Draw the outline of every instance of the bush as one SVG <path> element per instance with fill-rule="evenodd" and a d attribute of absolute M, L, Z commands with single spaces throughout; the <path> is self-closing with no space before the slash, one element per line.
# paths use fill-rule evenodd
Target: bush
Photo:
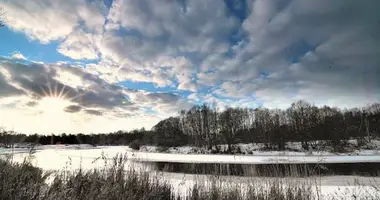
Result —
<path fill-rule="evenodd" d="M 124 164 L 126 160 L 122 155 L 113 159 L 113 165 L 100 170 L 78 171 L 62 171 L 52 174 L 53 181 L 49 185 L 45 183 L 46 178 L 41 169 L 34 167 L 28 163 L 16 164 L 6 161 L 0 160 L 0 199 L 3 200 L 98 200 L 110 199 L 121 200 L 133 200 L 137 199 L 152 200 L 174 200 L 175 196 L 170 185 L 159 181 L 158 179 L 152 178 L 146 173 L 140 173 L 133 170 L 126 172 Z"/>
<path fill-rule="evenodd" d="M 271 182 L 273 183 L 268 183 L 265 187 L 257 185 L 249 185 L 246 192 L 243 191 L 239 185 L 220 186 L 215 183 L 212 183 L 211 187 L 205 187 L 202 185 L 194 185 L 188 193 L 188 199 L 195 200 L 205 200 L 209 199 L 232 200 L 230 199 L 239 200 L 247 200 L 251 199 L 262 200 L 312 200 L 316 199 L 310 187 L 300 185 L 290 186 L 280 182 Z"/>
<path fill-rule="evenodd" d="M 145 200 L 206 200 L 210 199 L 231 200 L 246 200 L 250 199 L 263 200 L 308 200 L 319 199 L 313 193 L 311 186 L 278 180 L 270 181 L 263 185 L 256 185 L 253 181 L 243 190 L 241 183 L 223 185 L 216 179 L 212 179 L 211 185 L 206 184 L 202 178 L 201 183 L 190 186 L 186 197 L 182 197 L 175 196 L 173 189 L 168 183 L 160 180 L 158 176 L 154 177 L 149 176 L 149 173 L 137 172 L 132 168 L 128 171 L 125 170 L 126 157 L 120 156 L 113 159 L 113 165 L 105 167 L 99 170 L 80 171 L 63 171 L 49 175 L 53 178 L 52 184 L 45 184 L 46 176 L 41 169 L 34 167 L 26 162 L 19 164 L 10 163 L 8 159 L 4 161 L 0 159 L 0 199 L 3 200 L 69 200 L 101 200 L 105 199 L 126 200 L 144 199 Z M 378 193 L 371 194 L 361 193 L 361 195 L 370 195 L 371 199 L 380 199 Z M 377 191 L 379 190 L 374 186 Z"/>
<path fill-rule="evenodd" d="M 30 164 L 26 162 L 19 164 L 11 163 L 10 160 L 2 160 L 0 157 L 0 199 L 5 200 L 23 199 L 30 200 L 36 200 L 39 198 L 41 189 L 45 185 L 45 181 L 48 175 L 49 174 L 44 174 L 42 170 L 34 167 Z"/>
<path fill-rule="evenodd" d="M 165 146 L 159 146 L 157 149 L 158 152 L 167 152 L 169 149 L 169 147 Z"/>
<path fill-rule="evenodd" d="M 142 147 L 142 142 L 139 140 L 136 140 L 132 141 L 129 145 L 129 147 L 135 150 L 140 150 L 141 145 Z"/>
<path fill-rule="evenodd" d="M 338 153 L 343 153 L 352 152 L 354 148 L 353 145 L 349 145 L 351 144 L 347 141 L 349 140 L 342 139 L 340 140 L 334 140 L 328 141 L 328 145 L 331 147 L 333 152 Z"/>

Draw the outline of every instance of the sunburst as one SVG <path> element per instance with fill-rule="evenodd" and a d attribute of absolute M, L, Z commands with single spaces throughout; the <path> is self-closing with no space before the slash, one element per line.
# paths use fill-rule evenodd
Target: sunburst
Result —
<path fill-rule="evenodd" d="M 47 134 L 52 130 L 56 130 L 58 128 L 57 124 L 60 127 L 69 127 L 73 125 L 72 122 L 76 122 L 73 118 L 81 117 L 81 115 L 74 115 L 71 113 L 67 113 L 65 110 L 68 106 L 82 104 L 79 102 L 83 101 L 82 97 L 93 90 L 76 90 L 75 92 L 65 84 L 63 84 L 57 80 L 54 80 L 55 84 L 52 84 L 48 77 L 44 76 L 46 81 L 44 85 L 40 87 L 41 93 L 36 95 L 40 99 L 37 108 L 40 113 L 39 116 L 42 121 L 41 121 L 45 126 Z M 112 76 L 116 76 L 116 75 L 122 68 L 122 66 L 117 68 L 112 72 Z M 101 85 L 102 87 L 107 82 L 102 82 Z M 120 104 L 125 104 L 128 102 L 124 101 Z"/>
<path fill-rule="evenodd" d="M 66 85 L 62 84 L 63 85 L 59 91 L 58 90 L 58 86 L 57 82 L 52 88 L 52 86 L 49 80 L 47 78 L 46 82 L 48 82 L 44 85 L 47 87 L 47 91 L 44 87 L 41 86 L 40 88 L 43 94 L 44 95 L 37 95 L 42 99 L 48 98 L 51 99 L 55 99 L 70 102 L 79 98 L 83 96 L 89 92 L 83 92 L 73 96 L 69 96 L 70 90 L 66 89 Z"/>
<path fill-rule="evenodd" d="M 79 104 L 74 101 L 87 93 L 84 92 L 73 96 L 71 91 L 63 84 L 59 87 L 58 83 L 52 85 L 48 79 L 44 87 L 42 85 L 40 88 L 43 94 L 39 95 L 40 100 L 37 107 L 38 111 L 42 111 L 39 116 L 42 124 L 47 132 L 49 132 L 52 130 L 56 130 L 57 126 L 62 127 L 67 127 L 71 126 L 71 121 L 72 115 L 64 110 L 69 106 Z"/>

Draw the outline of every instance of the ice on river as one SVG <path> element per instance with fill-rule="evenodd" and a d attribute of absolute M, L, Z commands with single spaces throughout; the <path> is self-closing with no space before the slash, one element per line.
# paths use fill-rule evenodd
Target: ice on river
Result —
<path fill-rule="evenodd" d="M 134 166 L 160 177 L 159 179 L 170 183 L 176 190 L 180 194 L 186 194 L 187 190 L 195 183 L 200 183 L 209 186 L 215 177 L 208 175 L 193 175 L 189 174 L 161 172 L 155 171 L 155 166 L 148 163 L 135 162 L 135 160 L 156 162 L 155 161 L 199 163 L 244 163 L 249 164 L 280 163 L 302 163 L 327 162 L 331 163 L 344 162 L 380 162 L 380 156 L 293 156 L 289 155 L 281 156 L 257 156 L 211 155 L 172 154 L 137 152 L 132 151 L 129 147 L 121 146 L 95 147 L 88 145 L 63 146 L 38 146 L 30 159 L 33 164 L 45 170 L 61 170 L 63 169 L 72 170 L 81 168 L 86 169 L 101 168 L 112 163 L 112 158 L 119 154 L 125 154 L 128 158 L 126 168 Z M 297 178 L 292 178 L 280 179 L 286 183 L 292 182 L 305 184 L 318 185 L 312 188 L 316 194 L 318 193 L 322 199 L 329 199 L 333 197 L 336 199 L 352 199 L 357 196 L 379 193 L 372 185 L 380 185 L 380 178 L 374 177 L 344 176 L 323 176 L 325 177 Z M 276 178 L 248 177 L 218 176 L 218 180 L 221 185 L 254 183 L 257 184 L 266 184 Z M 6 153 L 13 153 L 13 161 L 20 162 L 29 157 L 29 149 L 0 149 L 0 153 L 3 157 Z"/>

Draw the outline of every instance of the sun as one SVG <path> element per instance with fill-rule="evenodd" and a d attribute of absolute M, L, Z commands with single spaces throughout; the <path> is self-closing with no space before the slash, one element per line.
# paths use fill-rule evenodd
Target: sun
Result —
<path fill-rule="evenodd" d="M 58 115 L 60 115 L 65 112 L 64 109 L 71 104 L 70 103 L 67 99 L 51 96 L 47 96 L 40 100 L 39 105 L 39 109 L 46 115 L 48 115 L 52 117 L 58 117 Z"/>
<path fill-rule="evenodd" d="M 58 83 L 56 83 L 53 87 L 51 84 L 48 79 L 47 82 L 46 87 L 40 87 L 43 94 L 38 96 L 42 99 L 39 102 L 39 108 L 44 114 L 49 116 L 50 115 L 53 117 L 57 117 L 62 114 L 66 112 L 64 111 L 66 107 L 73 104 L 72 100 L 76 99 L 84 95 L 86 93 L 78 94 L 79 95 L 69 97 L 69 94 L 68 96 L 70 90 L 66 90 L 66 86 L 65 85 L 59 89 L 58 87 Z"/>
<path fill-rule="evenodd" d="M 40 128 L 46 133 L 56 132 L 60 132 L 62 133 L 66 131 L 71 127 L 78 117 L 72 113 L 67 112 L 67 107 L 79 104 L 73 101 L 81 97 L 87 93 L 83 92 L 79 94 L 73 94 L 72 90 L 66 88 L 66 86 L 61 84 L 55 83 L 55 85 L 51 84 L 47 78 L 45 85 L 40 86 L 41 92 L 38 96 L 39 97 L 38 106 L 35 107 L 38 120 Z"/>
<path fill-rule="evenodd" d="M 59 91 L 57 85 L 53 87 L 49 84 L 46 89 L 42 88 L 41 89 L 44 95 L 40 96 L 40 99 L 36 108 L 39 114 L 38 113 L 39 124 L 40 128 L 46 133 L 50 133 L 53 131 L 64 131 L 71 126 L 71 117 L 69 112 L 68 114 L 65 110 L 68 106 L 73 105 L 72 98 L 68 98 L 67 92 L 63 86 Z"/>
<path fill-rule="evenodd" d="M 65 108 L 72 104 L 66 99 L 60 98 L 53 96 L 46 96 L 39 101 L 38 109 L 39 113 L 38 117 L 39 121 L 39 127 L 46 133 L 51 133 L 56 131 L 61 132 L 63 132 L 70 128 L 71 124 L 71 118 L 70 113 L 65 112 Z"/>

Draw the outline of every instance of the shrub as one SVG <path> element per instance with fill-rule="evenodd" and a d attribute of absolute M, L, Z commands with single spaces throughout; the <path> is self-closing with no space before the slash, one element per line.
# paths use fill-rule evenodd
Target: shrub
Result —
<path fill-rule="evenodd" d="M 102 200 L 106 199 L 125 200 L 133 200 L 137 199 L 152 200 L 174 200 L 175 196 L 170 185 L 151 177 L 146 173 L 140 173 L 133 170 L 125 171 L 125 157 L 121 156 L 113 159 L 113 165 L 100 170 L 78 171 L 59 171 L 52 176 L 53 179 L 51 184 L 45 184 L 46 178 L 41 169 L 35 167 L 25 162 L 21 164 L 15 164 L 8 161 L 4 161 L 0 159 L 0 200 L 44 200 Z"/>
<path fill-rule="evenodd" d="M 26 162 L 20 164 L 12 163 L 8 160 L 2 160 L 0 157 L 0 199 L 5 200 L 21 199 L 32 200 L 39 200 L 40 192 L 48 175 L 49 174 L 44 174 L 42 170 L 34 167 L 30 164 Z"/>
<path fill-rule="evenodd" d="M 142 142 L 139 140 L 136 140 L 132 141 L 129 145 L 129 147 L 135 150 L 140 150 L 141 145 L 142 147 Z"/>
<path fill-rule="evenodd" d="M 0 160 L 0 199 L 3 200 L 69 200 L 101 200 L 105 199 L 126 200 L 144 199 L 145 200 L 206 200 L 210 199 L 231 200 L 244 200 L 248 199 L 263 200 L 308 200 L 319 199 L 313 193 L 311 186 L 297 184 L 293 184 L 279 180 L 270 181 L 263 185 L 257 185 L 252 181 L 244 188 L 238 183 L 233 183 L 224 185 L 216 179 L 212 181 L 211 185 L 207 185 L 204 180 L 200 180 L 201 185 L 196 184 L 189 188 L 186 198 L 176 196 L 171 186 L 157 177 L 151 177 L 148 173 L 136 172 L 132 168 L 128 171 L 125 170 L 125 157 L 120 156 L 113 159 L 113 165 L 100 170 L 78 171 L 61 171 L 52 175 L 53 180 L 51 184 L 45 184 L 47 176 L 41 169 L 34 167 L 26 162 L 19 164 L 12 163 L 8 160 Z M 371 193 L 369 199 L 379 199 L 379 194 Z M 375 185 L 374 188 L 379 191 Z"/>
<path fill-rule="evenodd" d="M 246 192 L 244 192 L 239 185 L 229 185 L 224 187 L 217 185 L 214 183 L 209 187 L 205 187 L 202 185 L 194 185 L 192 189 L 188 193 L 188 199 L 193 200 L 205 200 L 209 199 L 232 200 L 230 199 L 239 200 L 246 200 L 250 199 L 261 200 L 312 200 L 316 199 L 312 192 L 311 188 L 304 186 L 300 185 L 292 186 L 287 186 L 279 181 L 277 182 L 267 183 L 266 187 L 262 186 L 254 185 L 249 185 Z"/>
<path fill-rule="evenodd" d="M 169 147 L 165 146 L 159 146 L 157 150 L 159 152 L 167 152 L 169 149 Z"/>

